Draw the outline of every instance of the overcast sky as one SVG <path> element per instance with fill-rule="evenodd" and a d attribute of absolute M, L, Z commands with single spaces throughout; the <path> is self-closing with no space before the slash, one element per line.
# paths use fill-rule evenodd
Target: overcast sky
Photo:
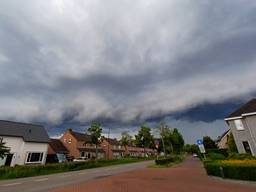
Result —
<path fill-rule="evenodd" d="M 126 0 L 21 0 L 0 1 L 0 119 L 12 120 L 26 122 L 40 122 L 45 124 L 51 135 L 59 134 L 68 126 L 72 124 L 74 129 L 79 129 L 93 120 L 99 119 L 105 127 L 111 126 L 115 135 L 126 129 L 136 133 L 136 125 L 145 122 L 153 124 L 164 118 L 172 126 L 179 127 L 188 142 L 192 142 L 197 138 L 207 134 L 216 137 L 227 129 L 223 118 L 240 104 L 253 97 L 256 92 L 255 74 L 256 68 L 256 1 L 236 0 L 209 1 L 205 0 L 138 0 L 134 1 Z"/>

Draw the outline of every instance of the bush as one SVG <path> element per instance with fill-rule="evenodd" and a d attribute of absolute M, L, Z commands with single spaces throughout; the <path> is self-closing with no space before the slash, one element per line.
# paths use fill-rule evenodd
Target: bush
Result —
<path fill-rule="evenodd" d="M 206 161 L 204 162 L 204 166 L 206 170 L 208 175 L 216 176 L 221 177 L 233 179 L 245 180 L 256 181 L 256 160 L 226 160 L 222 161 Z"/>
<path fill-rule="evenodd" d="M 239 160 L 256 160 L 256 157 L 253 156 L 249 154 L 242 154 L 234 153 L 230 153 L 228 157 L 228 159 Z"/>
<path fill-rule="evenodd" d="M 174 156 L 169 156 L 158 159 L 155 160 L 155 164 L 158 165 L 165 165 L 171 163 L 177 162 L 181 162 L 183 160 L 183 156 L 179 155 L 172 155 Z"/>
<path fill-rule="evenodd" d="M 213 153 L 215 153 L 223 155 L 224 157 L 228 157 L 229 154 L 227 149 L 208 149 L 207 152 L 208 154 Z"/>
<path fill-rule="evenodd" d="M 210 159 L 213 160 L 223 160 L 227 158 L 222 154 L 218 153 L 217 153 L 210 153 L 206 156 Z"/>

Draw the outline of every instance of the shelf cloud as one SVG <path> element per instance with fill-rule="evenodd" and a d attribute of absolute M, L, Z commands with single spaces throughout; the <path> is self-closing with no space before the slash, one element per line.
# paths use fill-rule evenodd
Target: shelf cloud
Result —
<path fill-rule="evenodd" d="M 255 23 L 256 15 L 256 2 L 240 0 L 209 1 L 201 0 L 196 1 L 164 0 L 140 0 L 133 2 L 126 0 L 118 1 L 80 0 L 72 1 L 68 0 L 22 1 L 9 0 L 0 2 L 0 118 L 7 119 L 34 122 L 46 122 L 53 125 L 59 125 L 68 120 L 83 123 L 98 119 L 105 119 L 124 123 L 136 121 L 142 121 L 159 116 L 185 111 L 206 103 L 213 104 L 224 103 L 233 99 L 240 99 L 253 96 L 256 90 L 255 78 L 256 64 L 256 27 Z"/>

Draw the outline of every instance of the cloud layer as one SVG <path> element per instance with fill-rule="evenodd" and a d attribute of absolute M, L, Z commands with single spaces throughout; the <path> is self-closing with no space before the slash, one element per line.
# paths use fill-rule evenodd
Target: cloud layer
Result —
<path fill-rule="evenodd" d="M 239 98 L 253 94 L 256 90 L 255 78 L 256 64 L 256 37 L 255 14 L 256 2 L 240 0 L 234 1 L 179 1 L 140 0 L 133 2 L 126 0 L 118 1 L 110 0 L 106 2 L 95 0 L 87 1 L 79 0 L 11 1 L 0 2 L 0 119 L 11 119 L 23 121 L 39 121 L 57 125 L 65 121 L 86 122 L 100 118 L 123 122 L 129 122 L 182 111 L 206 103 L 221 103 L 234 98 Z"/>

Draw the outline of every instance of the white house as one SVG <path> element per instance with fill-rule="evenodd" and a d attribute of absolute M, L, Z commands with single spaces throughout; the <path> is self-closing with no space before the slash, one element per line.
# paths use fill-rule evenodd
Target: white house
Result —
<path fill-rule="evenodd" d="M 0 165 L 11 166 L 29 164 L 44 164 L 46 160 L 47 152 L 48 148 L 48 144 L 50 140 L 46 131 L 42 126 L 38 125 L 22 123 L 8 121 L 4 121 L 0 120 L 0 142 L 4 142 L 6 146 L 10 148 L 10 153 L 3 159 L 0 158 Z"/>

